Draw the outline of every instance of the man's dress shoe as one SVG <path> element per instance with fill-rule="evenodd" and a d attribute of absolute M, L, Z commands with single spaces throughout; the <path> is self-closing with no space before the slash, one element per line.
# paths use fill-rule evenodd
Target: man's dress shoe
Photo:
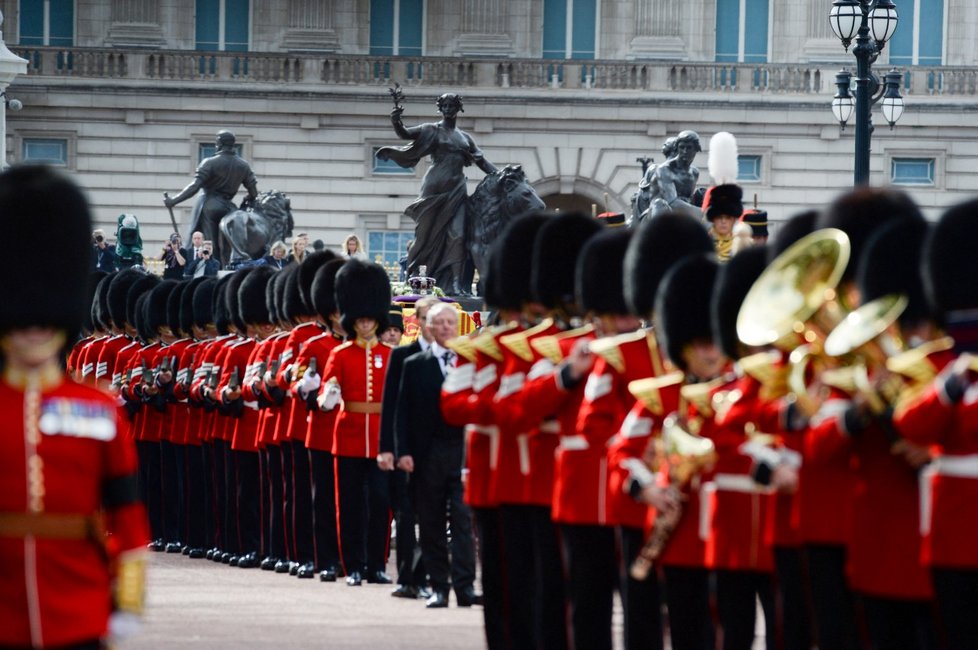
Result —
<path fill-rule="evenodd" d="M 436 591 L 427 599 L 426 608 L 448 608 L 448 596 L 447 592 L 440 591 Z"/>
<path fill-rule="evenodd" d="M 319 578 L 321 582 L 337 582 L 337 571 L 335 567 L 327 567 L 320 572 Z"/>
<path fill-rule="evenodd" d="M 237 567 L 248 569 L 259 567 L 259 560 L 256 552 L 251 552 L 239 558 Z"/>
<path fill-rule="evenodd" d="M 260 565 L 260 569 L 266 571 L 274 571 L 277 563 L 279 560 L 276 558 L 271 557 L 267 557 L 262 560 Z"/>
<path fill-rule="evenodd" d="M 313 578 L 315 576 L 316 572 L 314 563 L 310 562 L 301 565 L 298 569 L 297 573 L 297 577 L 303 579 Z"/>
<path fill-rule="evenodd" d="M 348 586 L 361 586 L 362 582 L 361 574 L 357 571 L 352 571 L 346 578 L 346 582 Z"/>
<path fill-rule="evenodd" d="M 484 605 L 484 597 L 482 593 L 476 593 L 473 587 L 468 587 L 468 588 L 456 593 L 456 599 L 459 607 L 469 607 L 475 605 Z"/>
<path fill-rule="evenodd" d="M 200 548 L 190 548 L 187 553 L 188 557 L 192 559 L 201 559 L 205 557 L 205 551 Z"/>
<path fill-rule="evenodd" d="M 279 561 L 275 564 L 274 569 L 275 573 L 288 573 L 290 566 L 290 562 L 284 559 Z"/>
<path fill-rule="evenodd" d="M 418 599 L 418 588 L 413 585 L 400 585 L 390 593 L 392 597 L 408 599 Z"/>
<path fill-rule="evenodd" d="M 381 570 L 376 570 L 378 571 L 369 572 L 367 576 L 367 582 L 371 584 L 392 584 L 393 582 L 390 576 Z"/>

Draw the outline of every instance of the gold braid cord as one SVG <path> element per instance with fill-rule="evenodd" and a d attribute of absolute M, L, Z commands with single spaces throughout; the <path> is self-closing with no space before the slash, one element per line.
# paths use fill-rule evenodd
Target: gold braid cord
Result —
<path fill-rule="evenodd" d="M 145 582 L 146 564 L 144 551 L 138 550 L 121 554 L 117 563 L 117 570 L 114 588 L 114 602 L 117 610 L 137 615 L 141 615 L 144 610 L 145 600 Z"/>

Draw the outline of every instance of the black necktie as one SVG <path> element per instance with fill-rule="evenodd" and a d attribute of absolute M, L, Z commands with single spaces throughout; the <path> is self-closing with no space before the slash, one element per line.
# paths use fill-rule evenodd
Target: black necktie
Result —
<path fill-rule="evenodd" d="M 454 358 L 454 353 L 450 351 L 446 351 L 440 356 L 443 361 L 443 369 L 447 371 L 447 370 L 451 365 Z"/>

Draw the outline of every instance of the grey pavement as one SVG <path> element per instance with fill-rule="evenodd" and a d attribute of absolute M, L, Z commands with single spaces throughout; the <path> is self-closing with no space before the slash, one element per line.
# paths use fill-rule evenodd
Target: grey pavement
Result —
<path fill-rule="evenodd" d="M 391 597 L 392 585 L 366 585 L 350 588 L 344 582 L 322 583 L 255 569 L 232 568 L 205 560 L 193 560 L 181 555 L 150 553 L 148 567 L 145 625 L 139 634 L 119 644 L 116 650 L 155 650 L 167 648 L 196 648 L 241 650 L 275 648 L 349 648 L 382 647 L 386 649 L 483 648 L 482 607 L 457 608 L 452 595 L 449 609 L 427 610 L 422 600 L 410 601 Z"/>

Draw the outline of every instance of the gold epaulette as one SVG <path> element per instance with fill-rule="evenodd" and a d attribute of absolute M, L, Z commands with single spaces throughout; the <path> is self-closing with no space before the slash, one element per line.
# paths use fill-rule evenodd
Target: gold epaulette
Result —
<path fill-rule="evenodd" d="M 761 385 L 761 399 L 775 399 L 788 393 L 787 379 L 789 370 L 787 365 L 778 363 L 781 359 L 781 353 L 775 350 L 771 350 L 750 355 L 739 360 L 738 364 L 745 374 L 758 381 Z"/>
<path fill-rule="evenodd" d="M 529 338 L 544 331 L 552 326 L 553 322 L 549 317 L 531 328 L 518 332 L 499 337 L 499 343 L 521 359 L 529 363 L 533 362 L 534 356 L 530 346 Z"/>
<path fill-rule="evenodd" d="M 503 357 L 502 353 L 497 343 L 496 338 L 515 328 L 516 323 L 510 323 L 493 326 L 485 330 L 473 339 L 474 345 L 477 351 L 481 352 L 496 361 L 502 361 Z"/>
<path fill-rule="evenodd" d="M 560 341 L 567 339 L 572 339 L 581 337 L 590 334 L 594 329 L 591 324 L 581 327 L 559 333 L 552 336 L 537 337 L 530 341 L 531 347 L 539 354 L 550 361 L 555 364 L 560 363 L 564 358 L 560 345 Z"/>
<path fill-rule="evenodd" d="M 928 358 L 931 354 L 952 349 L 955 341 L 949 336 L 945 336 L 901 353 L 889 358 L 886 363 L 887 370 L 902 375 L 910 379 L 915 383 L 920 384 L 930 383 L 938 375 L 938 370 Z"/>
<path fill-rule="evenodd" d="M 461 336 L 447 342 L 446 347 L 453 351 L 466 360 L 471 363 L 475 363 L 477 359 L 477 350 L 474 337 L 470 336 Z"/>
<path fill-rule="evenodd" d="M 652 413 L 660 416 L 665 415 L 663 402 L 660 391 L 666 387 L 681 384 L 684 378 L 683 372 L 674 372 L 661 376 L 635 380 L 629 383 L 628 391 Z"/>
<path fill-rule="evenodd" d="M 590 343 L 590 351 L 606 360 L 616 372 L 621 373 L 625 372 L 625 359 L 619 347 L 623 344 L 643 339 L 646 335 L 646 331 L 642 329 L 636 331 L 598 339 L 595 340 Z"/>
<path fill-rule="evenodd" d="M 680 390 L 681 397 L 689 403 L 696 407 L 698 413 L 704 417 L 711 417 L 714 415 L 712 391 L 727 382 L 729 378 L 723 377 L 705 382 L 684 385 Z"/>

